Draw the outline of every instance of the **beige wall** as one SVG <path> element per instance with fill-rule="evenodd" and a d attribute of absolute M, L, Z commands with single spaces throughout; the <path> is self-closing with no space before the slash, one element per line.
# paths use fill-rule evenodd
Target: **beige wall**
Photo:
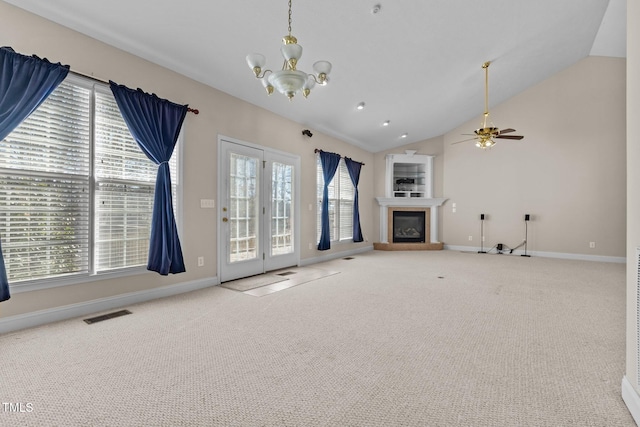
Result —
<path fill-rule="evenodd" d="M 9 301 L 0 304 L 0 318 L 94 300 L 168 285 L 215 278 L 217 274 L 216 225 L 218 218 L 217 210 L 200 208 L 199 199 L 217 199 L 217 136 L 221 135 L 281 150 L 301 156 L 301 257 L 303 261 L 335 252 L 357 250 L 372 244 L 368 242 L 357 244 L 342 244 L 327 252 L 308 249 L 308 243 L 315 243 L 315 210 L 310 212 L 307 207 L 316 205 L 315 161 L 314 148 L 336 152 L 367 164 L 362 170 L 359 189 L 362 200 L 369 201 L 373 196 L 373 154 L 315 131 L 312 141 L 301 136 L 302 126 L 134 56 L 87 37 L 0 1 L 0 33 L 3 45 L 10 46 L 20 53 L 33 54 L 70 65 L 72 70 L 104 79 L 110 79 L 133 88 L 138 87 L 178 103 L 187 103 L 201 111 L 199 115 L 188 114 L 185 124 L 183 220 L 184 228 L 180 236 L 187 268 L 187 273 L 165 277 L 149 272 L 131 277 L 97 281 L 31 292 L 14 293 Z M 362 209 L 361 217 L 363 232 L 367 238 L 372 235 L 373 219 L 371 209 Z M 205 267 L 196 267 L 197 256 L 204 256 Z M 249 72 L 247 82 L 252 84 Z M 306 102 L 302 99 L 293 102 Z"/>
<path fill-rule="evenodd" d="M 501 141 L 492 149 L 480 150 L 471 142 L 451 145 L 480 125 L 481 116 L 444 135 L 444 178 L 443 195 L 449 199 L 443 212 L 444 242 L 448 245 L 479 246 L 480 227 L 479 214 L 488 214 L 485 224 L 485 248 L 501 243 L 513 248 L 521 243 L 525 235 L 524 214 L 531 214 L 531 220 L 528 226 L 528 250 L 551 253 L 578 254 L 611 257 L 625 257 L 626 187 L 625 152 L 626 132 L 625 109 L 625 58 L 589 57 L 490 110 L 495 125 L 502 128 L 511 127 L 526 137 L 520 141 Z M 590 249 L 588 242 L 596 242 L 596 249 Z M 458 210 L 453 214 L 451 206 L 455 202 Z"/>
<path fill-rule="evenodd" d="M 640 246 L 640 169 L 638 165 L 640 161 L 640 2 L 633 0 L 627 0 L 627 7 L 627 201 L 628 205 L 627 216 L 627 341 L 626 376 L 636 390 L 640 393 L 640 388 L 637 382 L 638 351 L 637 334 L 637 291 L 638 263 L 636 255 L 636 248 Z"/>
<path fill-rule="evenodd" d="M 513 127 L 526 138 L 521 141 L 501 141 L 492 149 L 483 151 L 475 147 L 473 141 L 452 145 L 480 126 L 481 106 L 477 118 L 440 137 L 375 154 L 375 195 L 384 195 L 384 179 L 385 155 L 389 153 L 403 153 L 405 149 L 416 149 L 418 153 L 436 155 L 435 179 L 435 196 L 448 198 L 440 212 L 440 240 L 449 246 L 480 247 L 480 212 L 488 215 L 484 226 L 485 250 L 500 242 L 514 248 L 524 240 L 524 214 L 531 214 L 531 220 L 528 226 L 528 252 L 625 258 L 626 208 L 626 181 L 625 58 L 589 57 L 522 93 L 491 109 L 491 118 L 498 127 Z M 589 242 L 596 242 L 596 249 L 589 248 Z M 375 219 L 377 228 L 380 220 L 376 213 Z M 452 211 L 452 203 L 456 203 L 456 213 Z"/>

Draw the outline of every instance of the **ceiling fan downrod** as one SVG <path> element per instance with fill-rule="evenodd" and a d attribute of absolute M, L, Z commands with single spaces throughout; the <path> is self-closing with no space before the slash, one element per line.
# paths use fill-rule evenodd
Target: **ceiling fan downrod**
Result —
<path fill-rule="evenodd" d="M 483 128 L 487 129 L 487 120 L 489 115 L 488 102 L 488 68 L 491 62 L 487 61 L 487 62 L 483 63 L 482 67 L 485 71 L 485 108 L 484 113 Z"/>

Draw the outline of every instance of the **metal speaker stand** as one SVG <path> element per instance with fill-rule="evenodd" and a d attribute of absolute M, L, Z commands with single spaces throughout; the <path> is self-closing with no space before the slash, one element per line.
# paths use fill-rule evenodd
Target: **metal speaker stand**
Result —
<path fill-rule="evenodd" d="M 477 252 L 480 253 L 486 253 L 486 251 L 484 251 L 483 245 L 484 239 L 483 226 L 485 218 L 485 214 L 480 214 L 481 226 L 481 250 Z"/>
<path fill-rule="evenodd" d="M 525 247 L 524 254 L 521 254 L 522 257 L 529 257 L 531 256 L 527 254 L 528 228 L 528 221 L 530 220 L 530 216 L 529 214 L 525 214 L 524 220 L 525 222 L 525 239 L 524 244 L 525 242 Z"/>

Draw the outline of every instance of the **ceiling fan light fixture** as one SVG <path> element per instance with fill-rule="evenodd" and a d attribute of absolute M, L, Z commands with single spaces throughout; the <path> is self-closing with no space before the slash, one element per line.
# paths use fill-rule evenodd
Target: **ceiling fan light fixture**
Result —
<path fill-rule="evenodd" d="M 481 139 L 477 141 L 475 145 L 480 148 L 483 149 L 491 148 L 495 145 L 495 141 L 493 139 L 489 138 L 481 138 Z"/>
<path fill-rule="evenodd" d="M 247 55 L 246 60 L 248 65 L 252 70 L 256 78 L 260 79 L 268 94 L 273 93 L 274 88 L 280 93 L 292 100 L 296 93 L 301 92 L 306 99 L 316 83 L 323 86 L 327 84 L 329 80 L 328 76 L 331 71 L 332 66 L 330 62 L 325 60 L 314 62 L 313 67 L 315 74 L 310 74 L 297 70 L 298 62 L 302 55 L 303 50 L 302 46 L 297 43 L 297 39 L 291 34 L 291 0 L 288 1 L 288 34 L 282 38 L 283 44 L 280 50 L 284 60 L 283 68 L 279 71 L 274 71 L 264 68 L 267 59 L 262 55 L 258 53 L 254 53 Z M 313 79 L 313 83 L 309 82 Z"/>
<path fill-rule="evenodd" d="M 493 138 L 517 140 L 523 139 L 524 137 L 520 135 L 501 135 L 505 133 L 515 132 L 515 129 L 509 128 L 503 129 L 501 130 L 493 125 L 489 120 L 488 97 L 488 68 L 491 63 L 492 62 L 488 61 L 482 64 L 482 67 L 485 71 L 485 108 L 480 128 L 474 130 L 475 137 L 470 139 L 466 139 L 462 141 L 454 142 L 453 145 L 471 140 L 476 140 L 475 146 L 483 149 L 490 148 L 494 146 L 496 142 Z"/>

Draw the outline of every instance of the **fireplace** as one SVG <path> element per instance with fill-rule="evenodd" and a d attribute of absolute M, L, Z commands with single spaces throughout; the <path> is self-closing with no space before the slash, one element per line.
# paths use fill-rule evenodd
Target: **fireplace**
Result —
<path fill-rule="evenodd" d="M 393 232 L 392 237 L 392 243 L 425 243 L 426 234 L 425 233 L 425 211 L 393 210 L 392 228 Z"/>
<path fill-rule="evenodd" d="M 377 200 L 380 206 L 380 242 L 374 242 L 374 249 L 381 250 L 442 250 L 444 245 L 438 241 L 438 218 L 437 209 L 447 199 L 440 199 L 413 197 L 398 197 L 386 198 L 378 197 Z M 422 228 L 424 236 L 415 240 L 407 241 L 398 241 L 394 236 L 394 218 L 397 212 L 422 213 L 421 218 L 423 218 Z M 420 228 L 411 225 L 399 224 L 404 228 Z M 407 238 L 406 234 L 413 234 L 412 232 L 404 231 L 405 236 L 396 236 L 402 238 Z"/>

